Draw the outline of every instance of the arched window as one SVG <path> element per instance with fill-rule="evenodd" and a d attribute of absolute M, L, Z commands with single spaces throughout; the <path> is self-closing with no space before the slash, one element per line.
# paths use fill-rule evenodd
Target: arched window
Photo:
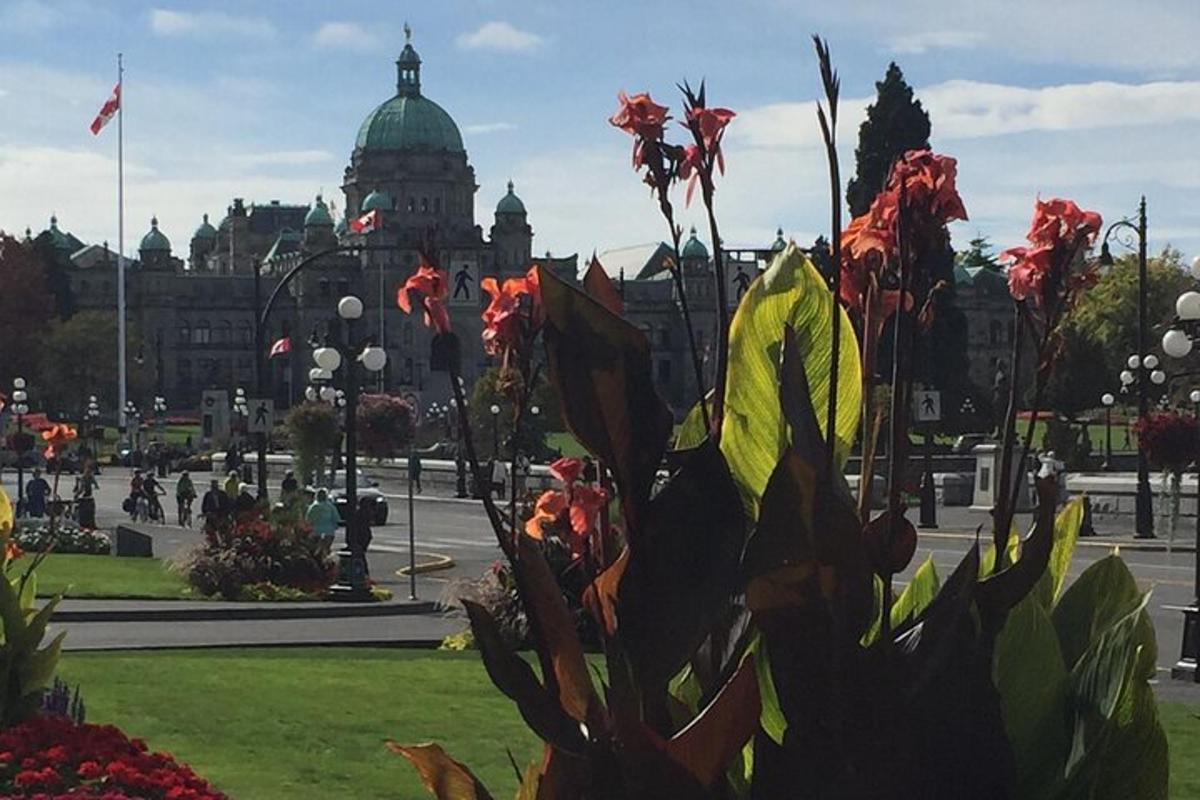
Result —
<path fill-rule="evenodd" d="M 178 328 L 178 340 L 180 344 L 191 344 L 191 332 L 187 322 L 181 322 Z"/>
<path fill-rule="evenodd" d="M 232 343 L 232 323 L 228 321 L 217 323 L 217 325 L 213 330 L 213 342 L 217 344 L 226 345 Z"/>
<path fill-rule="evenodd" d="M 252 345 L 253 341 L 253 328 L 249 322 L 244 321 L 239 324 L 239 340 L 242 345 Z"/>
<path fill-rule="evenodd" d="M 193 333 L 193 342 L 197 344 L 209 344 L 211 341 L 211 329 L 208 321 L 202 319 L 197 324 Z"/>
<path fill-rule="evenodd" d="M 427 197 L 422 197 L 421 202 L 421 209 L 422 213 L 429 213 L 429 202 Z"/>
<path fill-rule="evenodd" d="M 407 209 L 408 213 L 414 213 L 416 209 L 416 202 L 414 197 L 409 196 L 407 200 Z"/>

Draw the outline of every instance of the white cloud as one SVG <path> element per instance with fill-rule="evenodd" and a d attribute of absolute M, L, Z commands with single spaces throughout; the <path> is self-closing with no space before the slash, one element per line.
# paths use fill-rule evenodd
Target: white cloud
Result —
<path fill-rule="evenodd" d="M 330 49 L 343 49 L 359 51 L 370 51 L 378 48 L 381 44 L 379 36 L 375 33 L 354 22 L 327 22 L 322 24 L 314 35 L 314 44 L 319 47 Z"/>
<path fill-rule="evenodd" d="M 923 31 L 895 37 L 889 44 L 889 51 L 896 54 L 923 54 L 933 50 L 970 48 L 984 41 L 984 34 L 975 31 L 953 30 L 941 30 L 939 31 Z"/>
<path fill-rule="evenodd" d="M 268 38 L 275 35 L 276 29 L 272 23 L 260 17 L 239 16 L 217 12 L 200 12 L 194 13 L 155 8 L 150 12 L 150 27 L 155 34 L 163 36 L 179 36 L 210 37 L 231 35 L 256 38 Z"/>
<path fill-rule="evenodd" d="M 455 41 L 460 48 L 498 51 L 503 52 L 531 52 L 541 47 L 545 40 L 540 36 L 531 32 L 521 30 L 507 22 L 493 21 L 484 24 L 475 31 L 459 35 Z"/>
<path fill-rule="evenodd" d="M 953 80 L 916 89 L 916 94 L 931 115 L 936 136 L 941 140 L 989 137 L 1039 131 L 1075 131 L 1109 128 L 1170 125 L 1174 123 L 1200 121 L 1200 81 L 1153 82 L 1138 84 L 1099 82 L 1030 88 L 961 80 Z M 815 122 L 815 102 L 799 103 L 778 103 L 745 110 L 730 129 L 730 136 L 756 147 L 818 147 L 820 137 Z M 840 127 L 843 137 L 853 135 L 874 98 L 844 98 L 840 110 Z"/>
<path fill-rule="evenodd" d="M 235 154 L 229 157 L 230 162 L 238 167 L 249 168 L 261 166 L 296 166 L 326 163 L 334 158 L 333 154 L 324 150 L 297 150 L 295 151 L 279 151 L 260 153 Z"/>
<path fill-rule="evenodd" d="M 22 33 L 40 32 L 48 29 L 59 23 L 63 15 L 55 8 L 45 3 L 34 0 L 21 0 L 0 7 L 0 30 Z"/>
<path fill-rule="evenodd" d="M 518 126 L 514 123 L 506 122 L 492 122 L 488 123 L 469 124 L 462 127 L 463 132 L 474 135 L 484 135 L 492 133 L 516 130 Z"/>

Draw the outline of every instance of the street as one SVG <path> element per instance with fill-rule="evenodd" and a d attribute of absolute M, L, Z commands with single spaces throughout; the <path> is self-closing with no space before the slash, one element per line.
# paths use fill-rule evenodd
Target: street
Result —
<path fill-rule="evenodd" d="M 500 555 L 480 501 L 425 495 L 416 495 L 414 507 L 417 562 L 425 562 L 436 556 L 452 558 L 453 567 L 418 576 L 418 595 L 424 600 L 441 597 L 451 580 L 478 578 Z M 1184 548 L 1168 554 L 1159 541 L 1153 550 L 1122 549 L 1122 555 L 1143 589 L 1153 591 L 1149 608 L 1158 635 L 1160 671 L 1168 670 L 1178 657 L 1183 615 L 1176 609 L 1192 601 L 1193 538 L 1179 542 Z M 171 642 L 186 643 L 191 631 L 200 640 L 209 640 L 219 629 L 228 642 L 287 641 L 305 627 L 298 622 L 185 623 L 158 623 L 159 633 L 145 628 L 150 623 L 89 623 L 68 639 L 67 647 L 134 646 L 145 639 L 166 636 Z M 408 597 L 409 579 L 395 572 L 409 562 L 407 485 L 380 475 L 380 488 L 390 503 L 389 524 L 375 528 L 370 557 L 372 576 L 401 598 Z M 908 569 L 896 578 L 898 587 L 925 558 L 931 555 L 941 578 L 949 576 L 973 540 L 975 528 L 987 522 L 987 515 L 962 508 L 939 508 L 940 529 L 919 532 L 917 553 Z M 100 488 L 96 494 L 98 523 L 109 530 L 129 519 L 119 506 L 127 493 L 129 469 L 108 467 L 99 478 Z M 354 628 L 371 631 L 381 642 L 404 636 L 404 628 L 425 631 L 431 637 L 460 628 L 461 621 L 441 619 L 431 626 L 429 616 L 381 620 L 363 619 Z M 1080 541 L 1067 580 L 1073 581 L 1091 564 L 1112 552 L 1111 535 L 1122 529 L 1122 518 L 1106 518 L 1095 523 L 1102 535 Z M 155 555 L 168 559 L 198 541 L 201 530 L 139 524 L 135 527 L 154 536 Z M 336 641 L 356 637 L 344 620 L 309 621 L 303 637 L 305 641 Z M 168 519 L 174 516 L 174 477 L 163 481 Z M 200 472 L 192 476 L 201 495 L 207 489 L 209 476 Z M 12 474 L 6 474 L 3 481 L 10 494 L 16 493 Z M 1017 520 L 1023 531 L 1028 523 L 1027 514 Z M 63 478 L 63 493 L 67 493 L 70 479 Z"/>

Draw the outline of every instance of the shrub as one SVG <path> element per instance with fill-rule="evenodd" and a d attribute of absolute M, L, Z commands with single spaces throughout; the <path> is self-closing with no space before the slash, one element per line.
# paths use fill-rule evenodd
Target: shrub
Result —
<path fill-rule="evenodd" d="M 226 599 L 313 599 L 323 597 L 334 576 L 335 566 L 331 559 L 329 542 L 313 534 L 311 526 L 295 512 L 284 509 L 269 512 L 256 508 L 248 512 L 207 523 L 204 532 L 204 541 L 184 557 L 181 565 L 190 584 L 206 596 L 219 595 Z M 278 596 L 285 590 L 302 593 L 304 598 Z M 272 597 L 258 596 L 269 591 L 278 595 Z M 274 590 L 264 590 L 263 585 L 274 585 Z"/>
<path fill-rule="evenodd" d="M 167 753 L 149 753 L 146 744 L 138 739 L 130 739 L 116 727 L 76 723 L 62 715 L 40 716 L 0 732 L 0 795 L 9 798 L 124 800 L 171 798 L 175 800 L 223 800 L 227 797 Z"/>
<path fill-rule="evenodd" d="M 357 410 L 358 450 L 371 458 L 380 459 L 394 456 L 406 449 L 413 437 L 413 411 L 402 398 L 384 394 L 370 394 L 360 397 Z"/>
<path fill-rule="evenodd" d="M 18 525 L 14 533 L 15 542 L 25 551 L 37 552 L 48 548 L 58 554 L 85 554 L 106 555 L 111 552 L 111 539 L 101 531 L 81 528 L 73 522 L 62 520 L 57 523 L 57 529 L 52 535 L 49 521 L 24 522 Z"/>
<path fill-rule="evenodd" d="M 310 480 L 314 473 L 323 468 L 325 457 L 341 440 L 341 432 L 335 411 L 327 403 L 312 402 L 298 405 L 289 412 L 285 423 L 289 432 L 300 475 L 306 481 Z"/>

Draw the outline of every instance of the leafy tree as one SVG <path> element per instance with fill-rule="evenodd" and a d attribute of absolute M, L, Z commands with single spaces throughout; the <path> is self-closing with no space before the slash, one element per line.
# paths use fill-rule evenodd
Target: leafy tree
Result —
<path fill-rule="evenodd" d="M 960 252 L 956 255 L 956 263 L 964 268 L 971 267 L 981 267 L 998 272 L 1004 271 L 993 252 L 993 245 L 986 236 L 977 236 L 969 241 L 967 250 Z"/>
<path fill-rule="evenodd" d="M 46 326 L 53 314 L 53 298 L 46 286 L 44 266 L 37 256 L 14 238 L 0 232 L 0 391 L 8 392 L 15 377 L 24 377 L 32 381 L 38 374 L 40 346 L 46 332 Z M 34 384 L 35 393 L 40 394 L 42 387 Z"/>
<path fill-rule="evenodd" d="M 493 424 L 497 426 L 495 436 L 499 445 L 501 458 L 508 459 L 513 426 L 513 405 L 500 389 L 501 369 L 491 368 L 480 375 L 473 388 L 469 404 L 470 425 L 479 433 L 478 445 L 481 453 L 491 454 Z M 557 394 L 548 382 L 543 381 L 534 390 L 531 404 L 540 408 L 537 415 L 527 413 L 522 423 L 520 445 L 521 451 L 532 456 L 541 454 L 545 447 L 546 433 L 561 429 L 561 410 Z M 499 415 L 492 415 L 490 409 L 494 405 L 500 409 Z"/>
<path fill-rule="evenodd" d="M 68 255 L 56 247 L 49 232 L 43 232 L 33 240 L 33 249 L 45 267 L 46 285 L 53 298 L 55 315 L 62 320 L 70 318 L 75 313 L 75 302 L 68 275 L 71 265 Z"/>
<path fill-rule="evenodd" d="M 1133 254 L 1126 254 L 1119 258 L 1084 297 L 1076 314 L 1074 325 L 1103 354 L 1110 379 L 1106 392 L 1117 389 L 1116 377 L 1124 367 L 1125 359 L 1137 350 L 1138 286 L 1137 257 Z M 1147 326 L 1147 346 L 1150 352 L 1158 352 L 1163 326 L 1170 323 L 1174 316 L 1175 302 L 1179 294 L 1191 288 L 1191 281 L 1186 273 L 1182 253 L 1168 245 L 1159 255 L 1147 259 Z M 1187 359 L 1187 368 L 1194 368 L 1200 363 L 1194 354 Z M 1185 363 L 1172 359 L 1164 359 L 1169 367 Z"/>
<path fill-rule="evenodd" d="M 1117 374 L 1107 354 L 1094 337 L 1091 331 L 1076 320 L 1063 331 L 1061 357 L 1047 385 L 1045 398 L 1048 407 L 1071 422 L 1078 422 L 1082 412 L 1096 408 L 1100 405 L 1100 397 L 1107 392 L 1114 392 L 1118 384 Z"/>
<path fill-rule="evenodd" d="M 41 348 L 41 364 L 39 374 L 39 387 L 52 402 L 46 402 L 47 410 L 79 419 L 90 395 L 96 395 L 103 409 L 115 410 L 118 403 L 118 385 L 117 321 L 115 313 L 88 311 L 76 314 L 66 321 L 56 321 L 50 325 Z M 156 385 L 156 367 L 151 358 L 140 364 L 133 358 L 127 364 L 128 396 L 146 412 Z M 141 337 L 133 325 L 126 329 L 127 352 L 134 353 Z"/>
<path fill-rule="evenodd" d="M 883 81 L 876 83 L 877 99 L 867 110 L 867 118 L 859 129 L 859 142 L 856 152 L 856 174 L 847 187 L 847 202 L 852 216 L 859 216 L 867 211 L 875 197 L 882 188 L 895 158 L 909 150 L 928 147 L 931 128 L 928 114 L 914 97 L 912 88 L 905 81 L 901 69 L 893 62 L 889 66 Z"/>
<path fill-rule="evenodd" d="M 385 394 L 370 394 L 360 397 L 357 413 L 358 450 L 371 458 L 380 459 L 399 455 L 413 439 L 413 409 L 401 398 Z"/>
<path fill-rule="evenodd" d="M 310 402 L 295 406 L 289 413 L 285 423 L 289 432 L 299 472 L 305 482 L 311 482 L 315 473 L 323 473 L 326 455 L 332 451 L 341 440 L 341 431 L 336 412 L 329 404 L 322 402 Z"/>

